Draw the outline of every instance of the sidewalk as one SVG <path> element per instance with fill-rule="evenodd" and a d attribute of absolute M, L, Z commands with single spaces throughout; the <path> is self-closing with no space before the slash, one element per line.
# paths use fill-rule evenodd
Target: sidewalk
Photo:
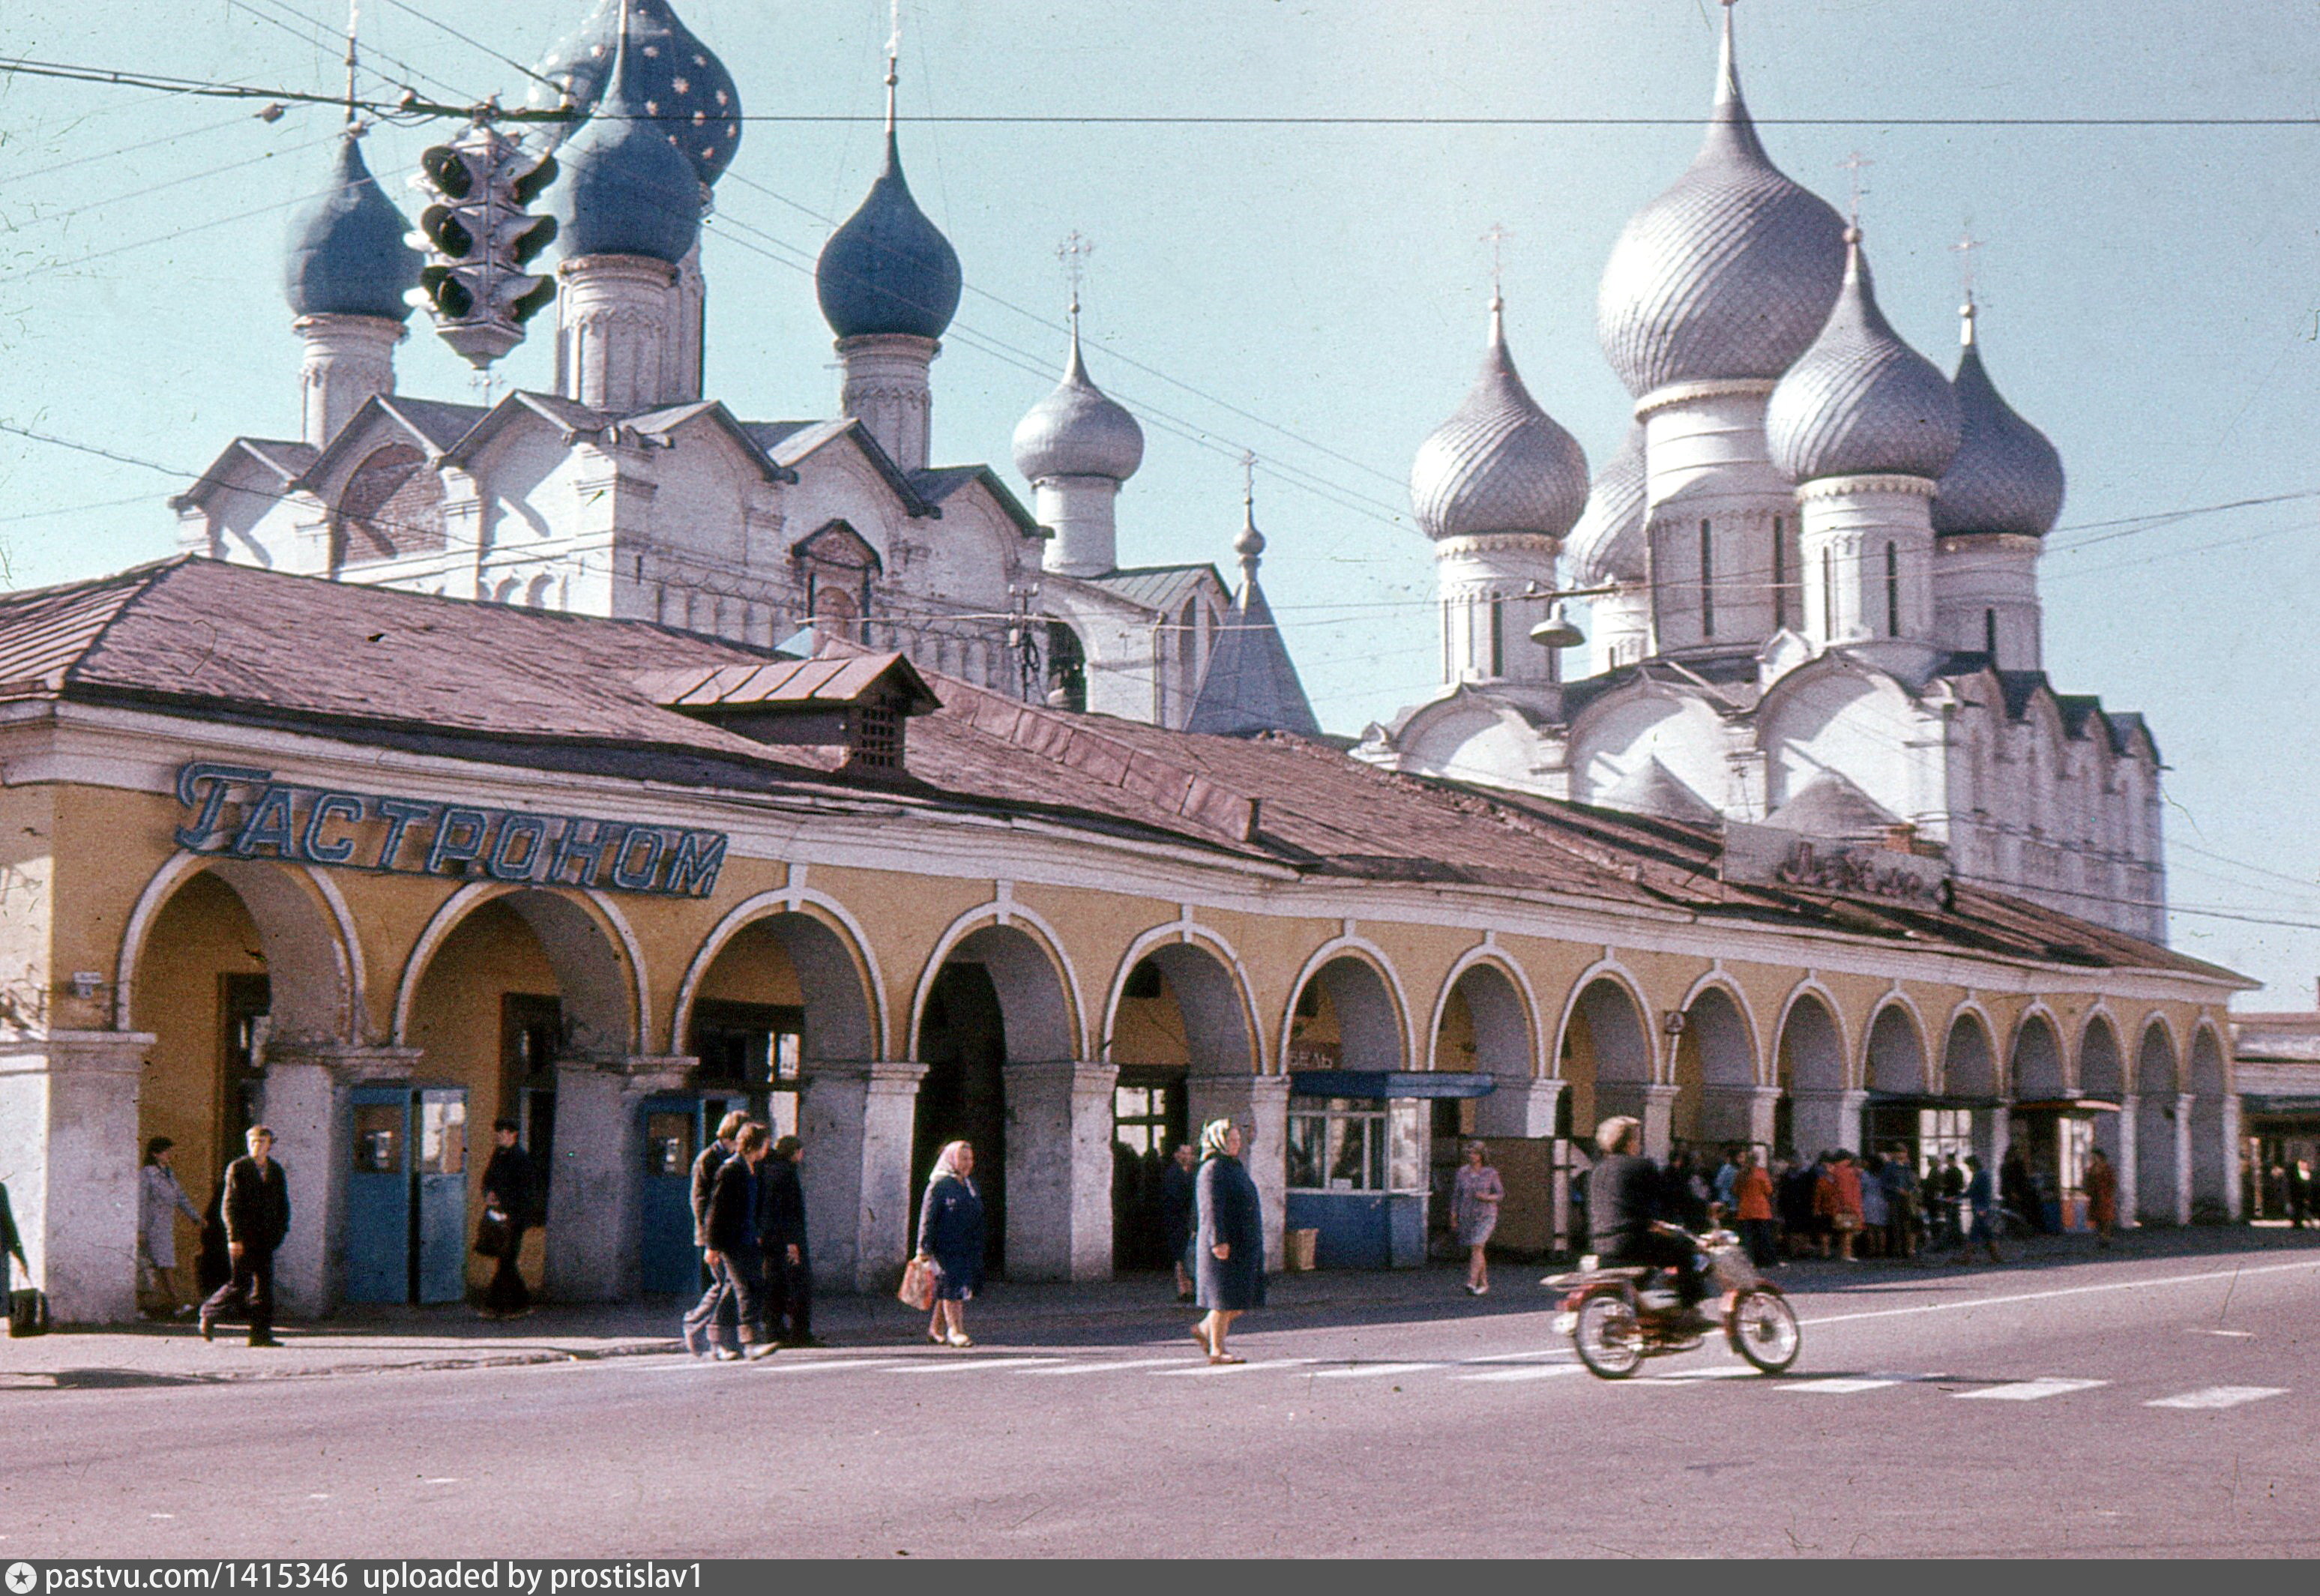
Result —
<path fill-rule="evenodd" d="M 0 1340 L 0 1389 L 105 1389 L 203 1385 L 269 1379 L 522 1365 L 677 1353 L 679 1301 L 545 1308 L 517 1322 L 485 1321 L 462 1306 L 352 1311 L 319 1324 L 283 1323 L 281 1350 L 247 1349 L 240 1326 L 220 1326 L 216 1343 L 204 1345 L 191 1324 L 59 1331 L 39 1338 Z M 1554 1266 L 1493 1260 L 1493 1292 L 1478 1300 L 1462 1292 L 1463 1267 L 1445 1264 L 1404 1272 L 1281 1274 L 1269 1278 L 1266 1319 L 1276 1325 L 1447 1319 L 1545 1311 L 1554 1304 L 1536 1282 Z M 1162 1275 L 1137 1275 L 1103 1283 L 998 1284 L 969 1309 L 971 1328 L 986 1346 L 1180 1340 L 1192 1315 Z M 2308 1250 L 2320 1246 L 2320 1231 L 2218 1227 L 2122 1233 L 2113 1249 L 2098 1251 L 2090 1236 L 2014 1238 L 2001 1244 L 2007 1265 L 1975 1264 L 1971 1273 L 2040 1276 L 2098 1263 L 2258 1250 Z M 885 1297 L 831 1296 L 816 1301 L 815 1330 L 838 1347 L 915 1346 L 924 1318 Z M 1781 1285 L 1796 1293 L 1891 1291 L 1968 1273 L 1946 1265 L 1797 1261 L 1778 1274 Z"/>

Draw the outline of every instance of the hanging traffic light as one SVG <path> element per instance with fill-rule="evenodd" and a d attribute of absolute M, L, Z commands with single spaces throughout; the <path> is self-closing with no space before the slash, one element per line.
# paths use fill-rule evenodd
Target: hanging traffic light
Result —
<path fill-rule="evenodd" d="M 424 151 L 412 186 L 431 196 L 409 241 L 429 257 L 410 302 L 430 312 L 447 342 L 476 367 L 487 366 L 522 341 L 525 323 L 554 298 L 554 278 L 524 271 L 557 236 L 554 218 L 529 214 L 526 208 L 557 176 L 554 159 L 530 151 L 488 123 L 476 123 L 449 143 Z"/>

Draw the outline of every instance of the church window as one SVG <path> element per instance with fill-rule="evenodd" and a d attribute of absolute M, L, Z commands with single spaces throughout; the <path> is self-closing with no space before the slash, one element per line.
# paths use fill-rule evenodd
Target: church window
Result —
<path fill-rule="evenodd" d="M 1788 584 L 1786 552 L 1782 518 L 1776 516 L 1772 521 L 1772 554 L 1773 618 L 1776 630 L 1789 624 L 1787 591 Z"/>
<path fill-rule="evenodd" d="M 1490 600 L 1490 674 L 1494 679 L 1504 676 L 1504 600 L 1494 594 Z"/>
<path fill-rule="evenodd" d="M 1890 540 L 1885 549 L 1885 576 L 1888 637 L 1899 637 L 1900 627 L 1899 578 L 1897 546 Z"/>
<path fill-rule="evenodd" d="M 1715 619 L 1713 585 L 1713 556 L 1710 521 L 1702 520 L 1699 529 L 1699 565 L 1701 625 L 1703 639 L 1712 639 L 1715 634 Z"/>
<path fill-rule="evenodd" d="M 1835 637 L 1835 584 L 1831 552 L 1824 549 L 1820 563 L 1823 605 L 1822 625 L 1824 632 L 1830 638 Z"/>
<path fill-rule="evenodd" d="M 1048 684 L 1047 701 L 1051 706 L 1078 712 L 1087 709 L 1086 658 L 1083 644 L 1072 628 L 1062 621 L 1048 622 L 1047 676 Z"/>
<path fill-rule="evenodd" d="M 332 567 L 375 563 L 416 553 L 440 551 L 445 546 L 442 480 L 420 449 L 407 445 L 390 445 L 374 451 L 356 467 L 340 494 L 332 531 Z"/>
<path fill-rule="evenodd" d="M 1998 628 L 1996 612 L 1993 608 L 1985 610 L 1984 618 L 1985 650 L 1994 669 L 1998 667 Z"/>

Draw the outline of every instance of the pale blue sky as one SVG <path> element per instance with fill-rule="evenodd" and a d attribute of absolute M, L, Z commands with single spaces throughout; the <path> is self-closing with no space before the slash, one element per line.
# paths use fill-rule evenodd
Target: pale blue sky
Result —
<path fill-rule="evenodd" d="M 1243 445 L 1258 452 L 1267 585 L 1325 725 L 1351 733 L 1430 688 L 1436 657 L 1428 548 L 1409 526 L 1401 480 L 1415 445 L 1463 394 L 1480 351 L 1491 222 L 1507 225 L 1510 338 L 1532 391 L 1601 461 L 1619 440 L 1627 402 L 1593 341 L 1595 282 L 1619 226 L 1689 160 L 1712 85 L 1714 5 L 1702 0 L 908 0 L 902 104 L 910 113 L 1677 117 L 1679 126 L 906 125 L 905 159 L 921 202 L 958 246 L 970 291 L 937 373 L 936 457 L 1006 464 L 1009 432 L 1060 363 L 1056 320 L 1058 240 L 1074 227 L 1096 240 L 1087 288 L 1094 376 L 1146 417 L 1151 449 L 1121 502 L 1123 559 L 1229 558 Z M 2001 389 L 2063 449 L 2071 496 L 2044 567 L 2047 662 L 2059 687 L 2148 713 L 2170 763 L 2171 897 L 2180 905 L 2320 927 L 2320 742 L 2310 720 L 2320 655 L 2306 613 L 2320 575 L 2315 499 L 2205 515 L 2102 541 L 2086 524 L 2319 487 L 2320 127 L 1780 126 L 1781 118 L 2306 117 L 2320 113 L 2320 4 L 1983 0 L 1742 0 L 1744 80 L 1775 160 L 1842 204 L 1848 150 L 1872 157 L 1863 217 L 1882 302 L 1899 330 L 1946 367 L 1954 357 L 1957 237 L 1969 213 L 1978 237 L 1986 358 Z M 320 182 L 332 113 L 314 107 L 262 124 L 240 104 L 0 78 L 0 419 L 195 471 L 234 432 L 295 432 L 296 348 L 278 289 L 283 211 Z M 711 392 L 753 418 L 828 414 L 838 383 L 803 263 L 874 175 L 875 126 L 752 122 L 710 231 Z M 304 89 L 335 83 L 337 50 L 294 35 L 343 23 L 343 0 L 13 0 L 0 14 L 0 53 Z M 84 576 L 172 551 L 164 477 L 0 434 L 0 531 L 17 585 Z M 684 16 L 728 61 L 753 114 L 875 113 L 885 0 L 677 0 Z M 394 56 L 431 74 L 428 93 L 521 99 L 521 76 L 386 0 L 366 0 L 365 35 L 383 72 Z M 2320 930 L 2179 913 L 2176 945 L 2278 984 L 2260 1002 L 2309 1004 Z M 586 11 L 588 0 L 412 4 L 525 62 Z M 468 372 L 421 323 L 401 358 L 406 392 L 468 397 Z M 383 127 L 368 147 L 393 195 L 430 131 Z M 502 367 L 516 385 L 547 385 L 548 340 L 537 338 Z"/>

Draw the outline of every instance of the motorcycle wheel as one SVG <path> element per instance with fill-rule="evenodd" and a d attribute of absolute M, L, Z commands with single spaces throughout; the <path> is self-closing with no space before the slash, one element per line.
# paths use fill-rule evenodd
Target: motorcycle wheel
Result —
<path fill-rule="evenodd" d="M 1606 1293 L 1590 1297 L 1580 1308 L 1572 1334 L 1574 1347 L 1582 1364 L 1596 1376 L 1609 1380 L 1623 1379 L 1633 1374 L 1643 1360 L 1641 1336 L 1635 1308 L 1619 1295 Z"/>
<path fill-rule="evenodd" d="M 1801 1347 L 1801 1332 L 1795 1316 L 1783 1298 L 1763 1290 L 1743 1292 L 1734 1309 L 1729 1339 L 1735 1352 L 1759 1371 L 1772 1375 L 1784 1372 L 1796 1361 Z"/>

